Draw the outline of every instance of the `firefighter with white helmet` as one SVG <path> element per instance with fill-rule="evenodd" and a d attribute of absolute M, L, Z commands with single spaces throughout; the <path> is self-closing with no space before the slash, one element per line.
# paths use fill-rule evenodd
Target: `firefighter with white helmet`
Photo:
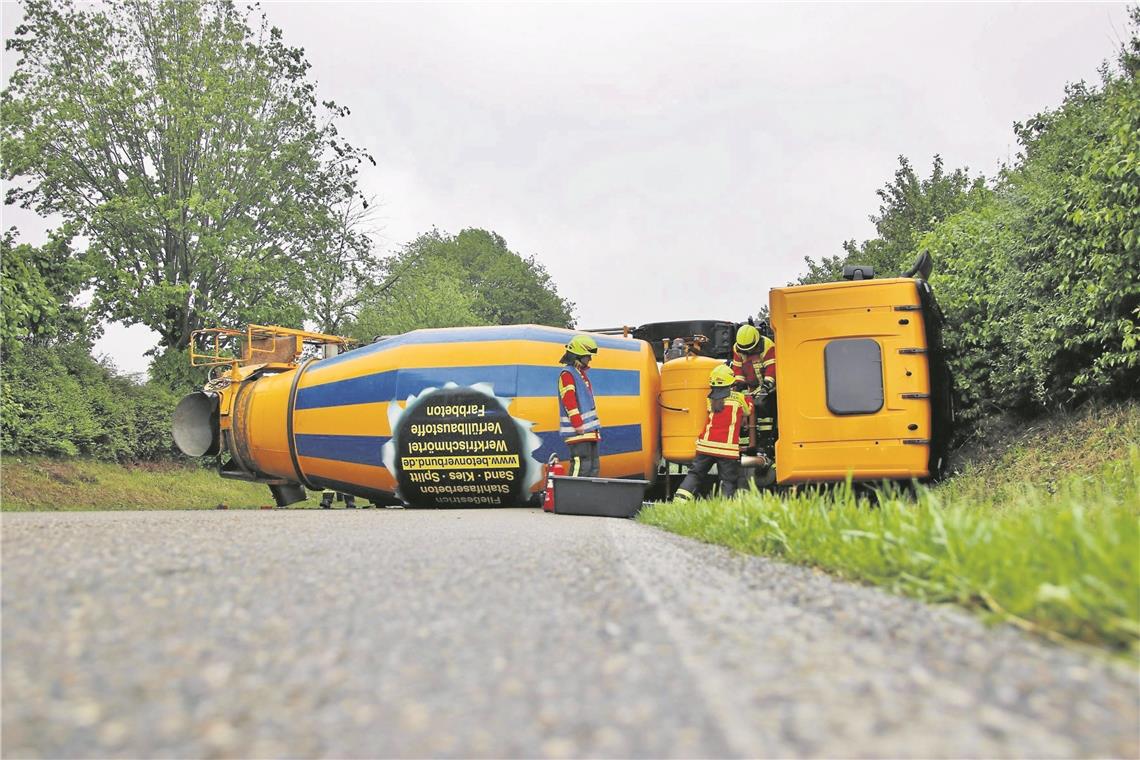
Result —
<path fill-rule="evenodd" d="M 598 448 L 601 437 L 601 426 L 598 419 L 592 386 L 588 376 L 589 363 L 598 350 L 597 341 L 590 335 L 576 335 L 566 345 L 561 361 L 566 367 L 559 373 L 558 390 L 560 402 L 560 434 L 570 450 L 569 476 L 597 477 L 600 469 Z"/>
<path fill-rule="evenodd" d="M 715 463 L 717 467 L 723 496 L 730 497 L 735 493 L 740 472 L 740 436 L 744 420 L 751 414 L 753 404 L 751 396 L 734 389 L 735 375 L 730 367 L 722 364 L 715 367 L 710 373 L 709 382 L 710 390 L 707 401 L 708 419 L 704 430 L 696 442 L 696 456 L 674 497 L 678 500 L 692 500 L 698 492 L 701 481 Z"/>

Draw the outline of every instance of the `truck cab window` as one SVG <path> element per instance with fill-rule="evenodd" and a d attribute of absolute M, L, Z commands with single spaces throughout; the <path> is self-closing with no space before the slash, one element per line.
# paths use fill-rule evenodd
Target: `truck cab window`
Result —
<path fill-rule="evenodd" d="M 881 348 L 875 340 L 864 338 L 834 340 L 828 343 L 824 350 L 827 404 L 829 410 L 837 415 L 874 414 L 882 408 L 884 400 Z"/>

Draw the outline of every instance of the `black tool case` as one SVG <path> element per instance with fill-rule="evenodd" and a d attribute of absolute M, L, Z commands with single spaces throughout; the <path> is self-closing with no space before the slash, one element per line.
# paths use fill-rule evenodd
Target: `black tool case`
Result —
<path fill-rule="evenodd" d="M 641 507 L 646 489 L 650 481 L 633 479 L 589 478 L 561 476 L 553 476 L 554 498 L 554 513 L 559 514 L 630 518 L 634 516 Z"/>

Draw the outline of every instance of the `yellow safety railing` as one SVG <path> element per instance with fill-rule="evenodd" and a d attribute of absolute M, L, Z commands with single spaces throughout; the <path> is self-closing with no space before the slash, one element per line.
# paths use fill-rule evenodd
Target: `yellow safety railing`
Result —
<path fill-rule="evenodd" d="M 250 324 L 244 332 L 230 328 L 206 328 L 191 332 L 190 357 L 191 366 L 208 366 L 262 364 L 292 364 L 299 359 L 307 346 L 337 345 L 342 351 L 358 341 L 350 338 L 283 327 Z"/>

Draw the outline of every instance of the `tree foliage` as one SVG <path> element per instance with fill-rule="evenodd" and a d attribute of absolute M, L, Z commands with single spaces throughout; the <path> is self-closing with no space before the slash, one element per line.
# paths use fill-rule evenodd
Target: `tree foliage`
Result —
<path fill-rule="evenodd" d="M 116 374 L 112 366 L 92 359 L 86 344 L 29 345 L 16 344 L 6 353 L 3 368 L 4 380 L 0 387 L 0 446 L 6 455 L 29 454 L 56 456 L 80 455 L 119 462 L 169 459 L 175 454 L 168 424 L 176 401 L 175 395 L 161 384 L 151 383 L 140 385 Z"/>
<path fill-rule="evenodd" d="M 447 269 L 443 262 L 427 259 L 395 277 L 389 287 L 364 306 L 348 331 L 351 336 L 366 342 L 383 335 L 393 335 L 417 329 L 481 325 L 488 323 L 475 311 L 475 298 L 459 276 Z"/>
<path fill-rule="evenodd" d="M 946 173 L 942 156 L 934 155 L 930 177 L 921 180 L 906 157 L 899 156 L 899 166 L 891 182 L 876 191 L 881 203 L 877 214 L 870 217 L 878 236 L 857 245 L 855 240 L 844 241 L 844 254 L 822 258 L 817 262 L 804 258 L 809 271 L 798 280 L 799 285 L 833 281 L 840 278 L 844 266 L 850 264 L 872 265 L 878 276 L 894 276 L 908 268 L 914 257 L 913 253 L 920 238 L 943 220 L 967 206 L 973 196 L 986 190 L 983 177 L 970 177 L 968 170 L 959 169 Z"/>
<path fill-rule="evenodd" d="M 964 172 L 945 175 L 915 188 L 906 163 L 880 195 L 885 201 L 876 220 L 880 236 L 856 248 L 847 243 L 844 255 L 813 262 L 804 282 L 834 279 L 843 263 L 872 263 L 893 275 L 924 248 L 933 254 L 936 264 L 932 282 L 947 318 L 945 343 L 955 379 L 959 417 L 969 425 L 992 411 L 1011 411 L 1030 414 L 1088 399 L 1137 394 L 1140 389 L 1140 46 L 1140 9 L 1132 10 L 1133 32 L 1115 65 L 1105 65 L 1098 87 L 1080 83 L 1068 86 L 1062 104 L 1014 126 L 1020 149 L 1015 161 L 990 182 L 964 181 Z M 929 198 L 927 187 L 943 187 Z"/>
<path fill-rule="evenodd" d="M 2 97 L 3 173 L 14 182 L 6 199 L 45 216 L 60 215 L 66 232 L 88 240 L 87 259 L 93 267 L 94 313 L 129 324 L 142 323 L 159 333 L 161 349 L 184 350 L 193 329 L 218 324 L 273 322 L 299 325 L 305 315 L 302 294 L 312 271 L 350 250 L 357 261 L 368 257 L 371 241 L 343 225 L 357 198 L 356 173 L 366 154 L 340 139 L 335 123 L 349 112 L 331 102 L 318 102 L 302 49 L 288 46 L 265 19 L 226 0 L 113 0 L 92 9 L 78 10 L 67 1 L 27 0 L 24 20 L 6 46 L 20 57 Z"/>
<path fill-rule="evenodd" d="M 55 236 L 44 245 L 39 247 L 17 242 L 17 231 L 12 227 L 0 239 L 0 347 L 6 351 L 17 343 L 28 342 L 43 344 L 57 340 L 91 342 L 96 331 L 88 322 L 86 310 L 71 306 L 71 302 L 85 284 L 89 273 L 83 262 L 74 256 L 64 236 Z"/>
<path fill-rule="evenodd" d="M 480 229 L 466 229 L 453 237 L 434 232 L 417 240 L 413 255 L 441 262 L 449 271 L 453 271 L 474 297 L 474 312 L 488 324 L 519 324 L 532 323 L 563 327 L 572 326 L 574 304 L 561 297 L 544 266 L 533 256 L 525 258 L 509 249 L 504 238 L 496 233 Z"/>
<path fill-rule="evenodd" d="M 1140 384 L 1140 350 L 1137 345 L 1140 310 L 1140 176 L 1137 159 L 1140 130 L 1140 89 L 1135 68 L 1105 69 L 1101 88 L 1071 85 L 1060 108 L 1044 112 L 1015 128 L 1021 148 L 1017 163 L 1001 173 L 986 201 L 953 217 L 921 240 L 941 264 L 941 273 L 933 278 L 953 327 L 948 334 L 966 419 L 977 418 L 991 408 L 1031 412 L 1099 397 L 1135 394 Z"/>
<path fill-rule="evenodd" d="M 367 199 L 351 197 L 337 208 L 331 236 L 319 242 L 309 263 L 305 285 L 299 294 L 307 319 L 315 324 L 317 330 L 329 334 L 338 334 L 358 313 L 360 309 L 378 289 L 382 289 L 383 261 L 375 252 L 369 236 L 374 206 Z"/>
<path fill-rule="evenodd" d="M 420 236 L 387 262 L 387 281 L 372 292 L 372 296 L 350 328 L 350 335 L 366 341 L 378 335 L 393 334 L 419 328 L 491 324 L 516 324 L 533 323 L 567 327 L 573 325 L 573 304 L 560 296 L 547 271 L 534 257 L 523 258 L 509 249 L 504 239 L 496 233 L 478 229 L 467 229 L 454 236 L 433 231 Z"/>

